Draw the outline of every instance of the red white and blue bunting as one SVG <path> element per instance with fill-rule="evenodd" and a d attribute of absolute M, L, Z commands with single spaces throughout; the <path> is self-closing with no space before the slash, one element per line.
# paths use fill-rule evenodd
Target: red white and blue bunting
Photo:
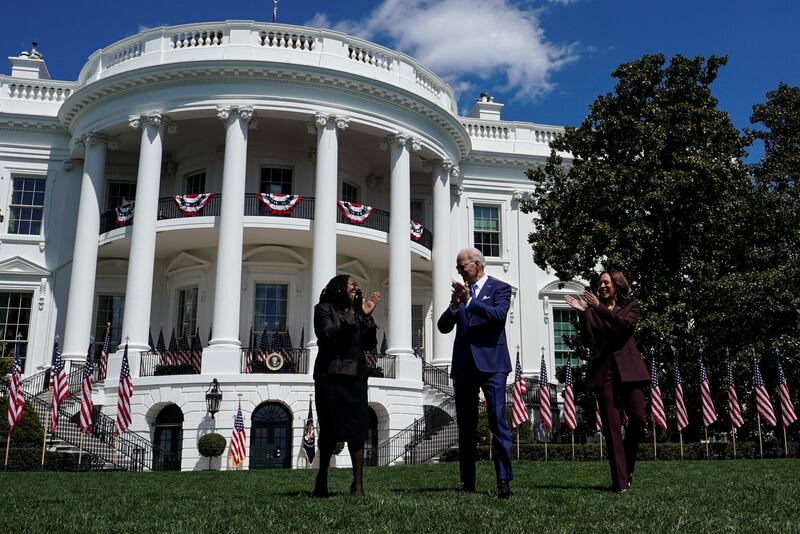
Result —
<path fill-rule="evenodd" d="M 259 196 L 260 201 L 264 204 L 271 214 L 276 215 L 290 215 L 294 209 L 301 201 L 301 195 L 282 194 L 264 193 L 260 193 Z"/>
<path fill-rule="evenodd" d="M 187 216 L 194 216 L 199 214 L 213 197 L 214 193 L 203 193 L 199 194 L 190 194 L 173 196 L 174 201 L 182 213 Z"/>
<path fill-rule="evenodd" d="M 117 226 L 124 226 L 128 224 L 132 221 L 134 213 L 134 202 L 127 202 L 115 208 L 116 218 L 116 222 Z"/>
<path fill-rule="evenodd" d="M 372 207 L 360 204 L 343 201 L 337 201 L 339 209 L 348 221 L 353 224 L 362 224 L 370 217 L 373 211 Z"/>
<path fill-rule="evenodd" d="M 410 222 L 410 233 L 412 241 L 419 241 L 422 237 L 424 233 L 424 229 L 425 229 L 423 225 L 412 220 Z"/>

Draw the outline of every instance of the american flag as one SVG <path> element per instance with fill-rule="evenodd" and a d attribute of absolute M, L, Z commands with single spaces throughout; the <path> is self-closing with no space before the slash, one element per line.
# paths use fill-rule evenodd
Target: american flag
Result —
<path fill-rule="evenodd" d="M 565 381 L 565 388 L 563 393 L 564 401 L 564 418 L 565 422 L 570 429 L 574 430 L 577 426 L 575 410 L 574 389 L 574 383 L 571 362 L 570 358 L 567 361 Z"/>
<path fill-rule="evenodd" d="M 203 350 L 199 335 L 199 328 L 195 331 L 195 335 L 192 340 L 191 347 L 191 352 L 193 360 L 194 365 L 197 373 L 201 373 L 202 359 L 202 354 Z"/>
<path fill-rule="evenodd" d="M 776 354 L 778 377 L 778 385 L 781 407 L 781 413 L 783 425 L 787 426 L 798 419 L 792 404 L 780 358 L 780 354 L 778 349 L 776 349 Z"/>
<path fill-rule="evenodd" d="M 231 453 L 233 458 L 234 464 L 237 468 L 242 465 L 246 456 L 246 435 L 241 408 L 240 404 L 234 420 L 234 425 L 231 443 Z"/>
<path fill-rule="evenodd" d="M 388 348 L 388 343 L 387 341 L 386 334 L 384 333 L 382 341 L 380 348 L 379 353 L 380 354 L 385 356 L 387 352 Z"/>
<path fill-rule="evenodd" d="M 11 376 L 10 393 L 8 407 L 8 421 L 9 435 L 12 431 L 21 418 L 25 408 L 24 394 L 20 377 L 22 376 L 21 359 L 21 334 L 17 334 L 16 340 L 15 353 Z"/>
<path fill-rule="evenodd" d="M 704 363 L 703 352 L 701 348 L 699 355 L 699 361 L 700 383 L 703 419 L 704 425 L 707 427 L 717 420 L 717 415 L 710 392 L 710 386 Z"/>
<path fill-rule="evenodd" d="M 677 424 L 679 431 L 681 431 L 688 426 L 688 417 L 685 404 L 680 369 L 678 358 L 674 348 L 673 347 L 674 361 L 674 371 L 675 393 Z"/>
<path fill-rule="evenodd" d="M 175 328 L 173 328 L 170 338 L 168 348 L 166 352 L 162 357 L 162 364 L 169 365 L 173 364 L 178 363 L 179 359 L 178 358 L 179 350 L 177 341 Z"/>
<path fill-rule="evenodd" d="M 544 357 L 544 349 L 543 351 L 541 361 L 539 386 L 540 418 L 541 422 L 548 430 L 552 430 L 552 422 L 549 387 L 547 376 L 547 372 Z"/>
<path fill-rule="evenodd" d="M 89 433 L 92 428 L 94 407 L 92 397 L 92 390 L 94 367 L 93 357 L 94 337 L 91 337 L 87 354 L 86 363 L 83 370 L 83 376 L 81 386 L 80 421 L 80 427 L 83 433 Z"/>
<path fill-rule="evenodd" d="M 740 428 L 743 424 L 742 414 L 736 391 L 731 367 L 729 361 L 726 361 L 726 373 L 725 377 L 728 394 L 728 407 L 731 424 L 734 428 Z"/>
<path fill-rule="evenodd" d="M 301 334 L 300 338 L 299 347 L 300 349 L 304 349 L 305 340 L 304 325 L 301 330 Z"/>
<path fill-rule="evenodd" d="M 128 343 L 127 340 L 124 349 L 119 380 L 118 391 L 118 398 L 116 422 L 116 434 L 122 434 L 128 428 L 131 423 L 131 399 L 133 395 L 133 383 L 130 374 L 130 370 L 128 358 Z"/>
<path fill-rule="evenodd" d="M 194 363 L 191 351 L 188 334 L 187 335 L 185 331 L 183 336 L 179 338 L 179 363 L 184 364 L 189 364 L 194 365 Z"/>
<path fill-rule="evenodd" d="M 596 414 L 595 425 L 596 431 L 600 432 L 601 431 L 603 430 L 603 424 L 602 420 L 598 401 L 596 401 L 596 407 L 595 416 Z"/>
<path fill-rule="evenodd" d="M 166 351 L 166 346 L 164 337 L 163 332 L 163 325 L 160 330 L 157 342 L 155 348 L 155 352 L 163 355 Z"/>
<path fill-rule="evenodd" d="M 512 411 L 512 427 L 515 428 L 520 425 L 529 420 L 529 416 L 524 401 L 524 396 L 526 393 L 526 380 L 523 374 L 520 360 L 519 349 L 516 356 L 516 362 L 514 380 Z"/>
<path fill-rule="evenodd" d="M 302 440 L 302 447 L 308 459 L 309 464 L 313 463 L 315 457 L 316 439 L 312 406 L 311 398 L 309 398 L 309 406 L 308 415 L 305 424 L 304 432 Z"/>
<path fill-rule="evenodd" d="M 51 432 L 55 433 L 57 429 L 58 423 L 59 408 L 63 402 L 70 394 L 68 380 L 65 369 L 65 365 L 59 349 L 58 337 L 55 339 L 50 376 L 50 386 L 52 390 L 51 419 Z"/>
<path fill-rule="evenodd" d="M 651 384 L 651 416 L 654 423 L 663 430 L 667 430 L 667 425 L 664 407 L 660 389 L 654 351 L 651 350 L 650 372 Z"/>
<path fill-rule="evenodd" d="M 754 379 L 754 386 L 757 403 L 757 412 L 760 417 L 771 426 L 776 426 L 776 420 L 773 407 L 768 393 L 764 385 L 755 355 L 755 351 L 753 348 L 753 357 L 752 364 Z"/>
<path fill-rule="evenodd" d="M 155 345 L 153 340 L 152 331 L 148 329 L 148 343 L 150 351 L 153 352 L 155 351 Z"/>
<path fill-rule="evenodd" d="M 290 363 L 294 364 L 294 350 L 293 345 L 290 334 L 288 330 L 284 332 L 283 343 L 283 352 L 286 359 Z"/>
<path fill-rule="evenodd" d="M 102 346 L 99 362 L 98 380 L 105 380 L 107 373 L 107 367 L 110 350 L 111 336 L 111 323 L 107 322 L 104 337 L 103 348 Z"/>

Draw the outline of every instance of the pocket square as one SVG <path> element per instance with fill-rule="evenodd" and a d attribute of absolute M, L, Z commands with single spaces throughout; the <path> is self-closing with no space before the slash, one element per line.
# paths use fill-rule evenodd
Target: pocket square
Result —
<path fill-rule="evenodd" d="M 484 300 L 490 299 L 490 296 L 484 296 L 481 300 L 483 301 Z"/>

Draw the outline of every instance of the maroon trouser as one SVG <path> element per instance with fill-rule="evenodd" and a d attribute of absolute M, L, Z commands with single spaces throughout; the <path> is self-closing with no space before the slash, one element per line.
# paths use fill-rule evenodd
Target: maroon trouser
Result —
<path fill-rule="evenodd" d="M 644 394 L 641 383 L 622 383 L 615 377 L 607 380 L 601 389 L 596 390 L 596 395 L 599 405 L 603 428 L 607 444 L 613 490 L 618 491 L 629 488 L 629 475 L 633 475 L 638 447 L 646 421 Z M 624 441 L 621 432 L 620 408 L 624 409 L 629 420 L 625 433 Z"/>

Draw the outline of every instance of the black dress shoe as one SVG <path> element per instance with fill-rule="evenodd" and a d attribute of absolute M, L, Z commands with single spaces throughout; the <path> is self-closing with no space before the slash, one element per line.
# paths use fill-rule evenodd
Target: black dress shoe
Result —
<path fill-rule="evenodd" d="M 498 498 L 503 499 L 510 498 L 513 494 L 508 480 L 500 480 L 497 485 L 498 489 Z"/>

